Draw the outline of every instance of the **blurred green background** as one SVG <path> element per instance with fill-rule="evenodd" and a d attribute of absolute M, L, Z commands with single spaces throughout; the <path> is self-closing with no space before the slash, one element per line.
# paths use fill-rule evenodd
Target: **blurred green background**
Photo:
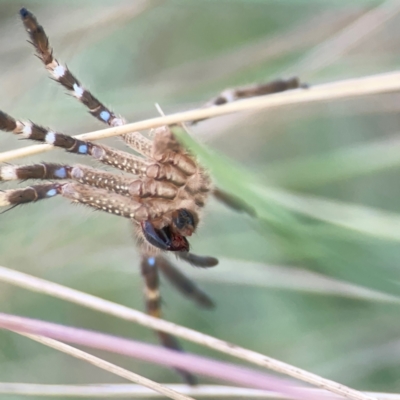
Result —
<path fill-rule="evenodd" d="M 232 161 L 217 158 L 208 167 L 219 169 L 222 184 L 241 195 L 265 217 L 258 221 L 234 212 L 211 199 L 197 235 L 191 241 L 194 253 L 218 256 L 222 263 L 214 270 L 199 270 L 183 264 L 182 269 L 193 278 L 214 298 L 218 306 L 214 311 L 201 311 L 163 283 L 164 318 L 266 354 L 350 386 L 373 391 L 400 392 L 400 265 L 400 245 L 395 222 L 400 216 L 399 158 L 392 149 L 399 149 L 400 99 L 398 92 L 355 99 L 294 106 L 222 117 L 199 124 L 192 130 L 199 141 Z M 129 122 L 156 116 L 155 101 L 168 113 L 199 106 L 225 88 L 299 74 L 302 81 L 312 84 L 397 70 L 400 63 L 400 16 L 393 7 L 392 18 L 348 51 L 321 68 L 313 67 L 330 52 L 318 47 L 367 12 L 383 4 L 378 1 L 266 0 L 172 1 L 27 1 L 23 3 L 0 0 L 0 108 L 18 118 L 26 118 L 70 135 L 101 129 L 102 125 L 88 115 L 85 109 L 48 78 L 42 65 L 34 56 L 17 13 L 21 4 L 33 11 L 48 33 L 57 58 L 66 63 L 86 87 Z M 130 225 L 126 220 L 71 205 L 59 198 L 15 209 L 0 216 L 0 265 L 22 271 L 138 309 L 143 309 L 141 280 Z M 0 332 L 0 382 L 53 383 L 108 383 L 124 381 L 87 364 L 7 332 Z M 0 283 L 0 311 L 111 333 L 157 343 L 152 331 L 58 300 Z M 336 218 L 336 201 L 380 210 L 393 226 L 393 240 L 333 226 L 300 214 L 294 215 L 281 204 L 262 197 L 263 189 L 276 187 L 333 201 L 325 210 L 327 217 Z M 161 382 L 179 382 L 174 372 L 118 356 L 96 352 L 110 361 Z M 28 163 L 39 160 L 96 163 L 57 150 L 15 162 Z M 28 145 L 3 132 L 0 139 L 1 151 Z M 225 358 L 198 346 L 184 342 L 185 350 Z M 232 183 L 231 163 L 243 171 Z M 105 142 L 124 149 L 122 142 L 115 137 Z M 2 189 L 16 186 L 2 183 Z M 254 179 L 259 187 L 250 189 Z M 255 200 L 254 190 L 262 194 Z"/>

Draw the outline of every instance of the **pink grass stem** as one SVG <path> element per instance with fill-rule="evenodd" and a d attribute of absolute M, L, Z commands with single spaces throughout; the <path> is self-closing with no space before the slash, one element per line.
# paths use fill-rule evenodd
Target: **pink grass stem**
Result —
<path fill-rule="evenodd" d="M 310 392 L 294 386 L 290 381 L 248 368 L 229 363 L 217 361 L 196 355 L 179 352 L 132 340 L 87 330 L 65 326 L 33 319 L 0 313 L 0 328 L 15 331 L 39 335 L 66 342 L 98 349 L 120 354 L 160 365 L 186 370 L 196 374 L 233 383 L 242 386 L 282 393 L 294 398 L 303 399 L 321 399 L 321 394 L 311 396 Z"/>

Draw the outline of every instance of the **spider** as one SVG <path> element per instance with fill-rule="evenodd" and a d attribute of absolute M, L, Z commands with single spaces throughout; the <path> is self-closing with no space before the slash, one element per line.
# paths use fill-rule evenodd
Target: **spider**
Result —
<path fill-rule="evenodd" d="M 74 154 L 92 157 L 97 161 L 128 173 L 120 175 L 78 164 L 70 165 L 50 163 L 23 165 L 0 165 L 0 181 L 21 180 L 44 180 L 52 182 L 28 186 L 21 189 L 6 190 L 0 193 L 0 206 L 15 207 L 19 205 L 60 196 L 96 209 L 127 218 L 134 226 L 135 238 L 141 257 L 141 271 L 145 284 L 145 295 L 147 312 L 154 317 L 161 317 L 161 303 L 158 271 L 162 272 L 171 283 L 186 296 L 191 298 L 200 306 L 211 309 L 214 305 L 212 299 L 179 271 L 165 256 L 166 252 L 174 252 L 177 257 L 197 267 L 208 268 L 217 265 L 218 260 L 213 257 L 196 255 L 191 252 L 188 239 L 195 231 L 201 218 L 201 212 L 210 194 L 237 210 L 251 211 L 237 199 L 215 188 L 207 172 L 187 150 L 176 140 L 170 127 L 164 126 L 153 130 L 148 137 L 139 132 L 131 132 L 122 137 L 126 145 L 135 151 L 136 155 L 92 142 L 79 140 L 72 137 L 40 126 L 32 122 L 17 120 L 0 110 L 0 130 L 13 133 L 23 138 L 53 145 Z M 54 58 L 47 35 L 32 13 L 23 7 L 19 14 L 38 57 L 43 63 L 53 79 L 58 82 L 85 106 L 94 117 L 110 126 L 125 125 L 125 120 L 114 113 L 83 87 L 74 75 Z M 287 80 L 279 80 L 266 84 L 225 91 L 205 105 L 214 106 L 242 98 L 271 93 L 299 87 L 299 82 L 295 77 Z M 180 346 L 172 336 L 162 332 L 157 332 L 162 344 L 169 348 L 180 350 Z M 195 378 L 185 371 L 179 371 L 188 383 L 195 384 Z"/>

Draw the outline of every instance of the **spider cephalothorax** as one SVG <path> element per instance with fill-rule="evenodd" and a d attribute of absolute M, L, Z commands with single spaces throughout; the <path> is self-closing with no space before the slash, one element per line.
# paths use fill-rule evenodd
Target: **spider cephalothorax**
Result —
<path fill-rule="evenodd" d="M 176 140 L 169 127 L 156 128 L 152 133 L 153 145 L 149 155 L 151 160 L 140 183 L 141 187 L 140 194 L 142 204 L 149 209 L 146 219 L 140 222 L 144 239 L 157 249 L 177 252 L 189 252 L 189 244 L 186 237 L 191 236 L 197 227 L 202 207 L 204 206 L 211 188 L 210 180 L 204 169 L 199 166 L 195 158 L 188 153 Z M 147 250 L 151 253 L 151 249 Z"/>
<path fill-rule="evenodd" d="M 192 235 L 198 226 L 202 210 L 210 193 L 233 208 L 253 212 L 240 201 L 212 187 L 209 176 L 196 160 L 176 139 L 171 128 L 167 126 L 156 128 L 146 136 L 139 132 L 131 132 L 122 136 L 126 145 L 134 150 L 135 154 L 92 142 L 88 142 L 44 128 L 32 122 L 17 120 L 0 110 L 0 130 L 11 132 L 21 137 L 52 145 L 72 153 L 91 157 L 126 173 L 121 175 L 78 164 L 70 165 L 50 163 L 23 165 L 0 165 L 0 181 L 43 179 L 47 182 L 22 188 L 0 192 L 0 206 L 15 206 L 57 196 L 61 196 L 75 202 L 129 219 L 133 224 L 141 259 L 141 270 L 146 286 L 145 291 L 147 310 L 150 315 L 160 317 L 161 302 L 158 288 L 159 284 L 158 271 L 162 273 L 175 287 L 202 307 L 210 308 L 214 306 L 211 299 L 169 262 L 164 252 L 173 252 L 181 259 L 195 266 L 206 268 L 214 266 L 219 262 L 216 258 L 196 255 L 190 252 L 188 237 Z M 23 8 L 20 13 L 23 23 L 38 56 L 52 77 L 88 108 L 91 115 L 110 126 L 125 125 L 125 120 L 115 114 L 84 88 L 71 72 L 55 59 L 44 29 L 30 12 Z M 298 80 L 291 79 L 287 81 L 277 81 L 257 87 L 248 88 L 236 97 L 243 97 L 268 93 L 298 87 Z M 158 331 L 161 342 L 167 347 L 180 349 L 173 337 Z M 222 94 L 213 104 L 221 104 L 235 97 Z M 185 371 L 180 371 L 189 383 L 194 383 L 193 377 Z"/>

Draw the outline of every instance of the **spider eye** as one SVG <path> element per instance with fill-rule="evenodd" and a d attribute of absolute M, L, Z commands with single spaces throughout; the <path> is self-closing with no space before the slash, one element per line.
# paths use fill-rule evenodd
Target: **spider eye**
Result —
<path fill-rule="evenodd" d="M 186 238 L 179 234 L 173 232 L 168 226 L 161 229 L 155 229 L 153 225 L 150 221 L 143 221 L 141 225 L 143 233 L 147 241 L 154 246 L 162 250 L 171 251 L 189 251 L 189 244 Z"/>
<path fill-rule="evenodd" d="M 193 232 L 195 228 L 195 219 L 192 213 L 186 209 L 179 209 L 174 212 L 172 216 L 172 221 L 174 226 L 182 235 L 186 236 L 190 236 Z"/>

